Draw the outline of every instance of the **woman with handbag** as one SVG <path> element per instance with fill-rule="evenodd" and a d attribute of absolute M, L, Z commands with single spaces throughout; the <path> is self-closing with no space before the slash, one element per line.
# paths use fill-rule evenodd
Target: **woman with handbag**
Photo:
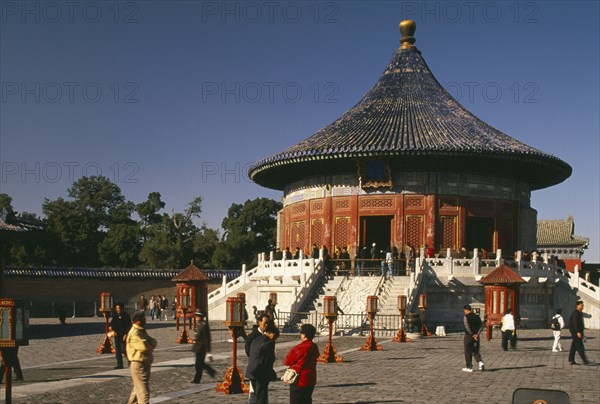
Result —
<path fill-rule="evenodd" d="M 283 363 L 299 375 L 290 386 L 290 404 L 312 404 L 312 394 L 316 385 L 317 375 L 316 367 L 318 358 L 320 353 L 318 347 L 312 341 L 316 333 L 315 327 L 310 324 L 303 324 L 301 327 L 300 337 L 301 343 L 292 348 L 286 356 Z"/>

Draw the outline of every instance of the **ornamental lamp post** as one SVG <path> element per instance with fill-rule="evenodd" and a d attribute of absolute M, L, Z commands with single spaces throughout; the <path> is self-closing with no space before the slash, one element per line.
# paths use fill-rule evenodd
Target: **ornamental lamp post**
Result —
<path fill-rule="evenodd" d="M 270 292 L 269 295 L 269 301 L 270 299 L 273 305 L 277 305 L 278 304 L 277 297 L 277 293 L 275 292 Z"/>
<path fill-rule="evenodd" d="M 238 292 L 237 295 L 241 302 L 242 320 L 242 326 L 236 331 L 239 331 L 239 336 L 246 336 L 246 328 L 247 324 L 248 316 L 246 309 L 246 294 L 243 292 Z"/>
<path fill-rule="evenodd" d="M 428 329 L 425 323 L 425 312 L 427 308 L 427 295 L 425 294 L 420 294 L 419 297 L 419 301 L 418 305 L 420 310 L 421 324 L 421 328 L 420 332 L 422 336 L 431 336 L 431 334 Z"/>
<path fill-rule="evenodd" d="M 400 314 L 399 329 L 396 335 L 393 340 L 395 342 L 411 342 L 410 338 L 406 337 L 406 334 L 404 330 L 403 319 L 407 306 L 407 295 L 398 295 L 398 309 Z"/>
<path fill-rule="evenodd" d="M 12 368 L 17 360 L 18 347 L 28 345 L 28 340 L 26 337 L 25 328 L 28 324 L 28 317 L 22 301 L 10 298 L 2 298 L 0 301 L 0 355 L 4 366 L 4 375 L 0 375 L 5 381 L 5 403 L 11 404 L 12 400 Z"/>
<path fill-rule="evenodd" d="M 102 292 L 100 295 L 100 304 L 99 311 L 103 314 L 105 321 L 105 336 L 103 341 L 96 351 L 97 354 L 108 354 L 115 353 L 115 349 L 109 336 L 108 335 L 108 316 L 112 309 L 112 297 L 111 293 L 107 292 Z"/>
<path fill-rule="evenodd" d="M 191 304 L 191 297 L 189 293 L 189 289 L 185 287 L 181 288 L 180 287 L 179 304 L 181 309 L 184 315 L 183 318 L 183 329 L 179 337 L 176 341 L 176 343 L 181 344 L 185 344 L 194 342 L 189 336 L 186 329 L 187 318 L 186 316 Z"/>
<path fill-rule="evenodd" d="M 227 394 L 249 393 L 249 385 L 242 382 L 244 379 L 243 374 L 237 366 L 237 338 L 243 325 L 243 301 L 238 297 L 231 297 L 226 299 L 226 319 L 224 323 L 229 329 L 233 341 L 232 364 L 225 375 L 224 381 L 217 384 L 215 390 Z"/>
<path fill-rule="evenodd" d="M 328 363 L 343 362 L 343 357 L 336 355 L 336 350 L 332 342 L 332 333 L 333 325 L 337 318 L 338 308 L 337 304 L 337 300 L 335 296 L 324 296 L 324 307 L 323 316 L 327 318 L 328 322 L 329 337 L 328 342 L 324 350 L 322 355 L 318 357 L 317 362 L 323 362 Z"/>
<path fill-rule="evenodd" d="M 376 314 L 378 310 L 378 296 L 371 295 L 367 297 L 367 302 L 366 311 L 369 316 L 370 322 L 370 332 L 368 337 L 363 346 L 361 346 L 360 350 L 369 350 L 367 351 L 383 350 L 382 346 L 378 345 L 374 335 L 373 326 L 373 321 Z"/>

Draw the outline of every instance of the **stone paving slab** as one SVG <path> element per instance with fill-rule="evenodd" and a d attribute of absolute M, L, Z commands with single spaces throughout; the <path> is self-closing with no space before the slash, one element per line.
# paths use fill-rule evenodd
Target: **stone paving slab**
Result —
<path fill-rule="evenodd" d="M 484 372 L 465 373 L 461 333 L 452 333 L 445 337 L 432 337 L 402 344 L 385 339 L 378 340 L 385 350 L 376 352 L 358 351 L 365 337 L 336 337 L 333 344 L 344 358 L 344 363 L 318 364 L 318 384 L 313 395 L 314 403 L 511 403 L 513 390 L 521 387 L 565 390 L 573 403 L 596 403 L 600 401 L 600 366 L 570 366 L 567 361 L 570 337 L 563 338 L 563 353 L 551 353 L 552 330 L 520 330 L 517 351 L 502 352 L 499 339 L 482 342 L 482 354 L 487 367 Z M 96 355 L 95 350 L 102 341 L 104 325 L 101 319 L 68 319 L 67 327 L 56 329 L 56 320 L 32 319 L 32 325 L 39 333 L 19 354 L 26 381 L 13 383 L 13 403 L 125 403 L 132 387 L 128 369 L 114 370 L 115 360 L 113 355 Z M 212 324 L 214 365 L 218 375 L 214 380 L 205 374 L 201 385 L 188 384 L 193 372 L 193 356 L 188 346 L 175 344 L 178 333 L 171 322 L 152 322 L 148 325 L 149 333 L 159 341 L 152 370 L 151 383 L 151 403 L 247 403 L 247 395 L 225 395 L 214 391 L 215 382 L 220 381 L 231 363 L 232 345 L 227 339 L 227 331 L 218 323 Z M 276 369 L 281 376 L 284 369 L 282 362 L 287 351 L 300 340 L 297 335 L 284 335 L 278 340 Z M 589 329 L 586 347 L 589 359 L 596 363 L 600 361 L 600 332 Z M 289 388 L 281 382 L 272 382 L 270 389 L 270 403 L 289 403 Z M 238 345 L 238 365 L 244 372 L 247 362 L 241 341 Z M 321 352 L 326 344 L 326 337 L 316 337 Z M 5 392 L 2 388 L 0 396 L 3 401 Z"/>

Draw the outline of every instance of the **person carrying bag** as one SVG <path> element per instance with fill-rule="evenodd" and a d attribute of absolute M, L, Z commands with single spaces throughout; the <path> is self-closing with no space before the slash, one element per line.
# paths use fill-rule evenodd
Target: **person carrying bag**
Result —
<path fill-rule="evenodd" d="M 310 324 L 302 324 L 300 335 L 301 342 L 289 351 L 284 360 L 284 365 L 289 366 L 282 380 L 290 385 L 290 404 L 312 404 L 312 396 L 317 380 L 317 372 L 316 370 L 317 360 L 320 354 L 318 347 L 312 341 L 316 333 L 315 327 Z"/>

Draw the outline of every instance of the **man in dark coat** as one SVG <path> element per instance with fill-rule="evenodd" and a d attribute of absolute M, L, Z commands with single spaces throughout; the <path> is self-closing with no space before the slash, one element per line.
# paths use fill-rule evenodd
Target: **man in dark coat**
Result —
<path fill-rule="evenodd" d="M 571 365 L 578 365 L 575 361 L 575 352 L 577 352 L 585 364 L 589 363 L 586 357 L 584 345 L 583 341 L 584 337 L 584 322 L 582 313 L 584 302 L 580 300 L 576 302 L 576 307 L 571 315 L 569 323 L 569 330 L 572 336 L 572 344 L 569 353 L 568 360 Z"/>
<path fill-rule="evenodd" d="M 466 367 L 461 370 L 467 372 L 473 372 L 472 357 L 478 362 L 479 370 L 484 371 L 484 363 L 479 351 L 480 347 L 480 334 L 483 328 L 481 318 L 476 314 L 472 312 L 471 306 L 467 304 L 463 307 L 464 315 L 463 323 L 465 328 L 464 345 L 464 350 L 466 363 Z"/>
<path fill-rule="evenodd" d="M 109 327 L 110 334 L 114 337 L 115 352 L 117 364 L 114 369 L 123 369 L 123 353 L 126 357 L 125 339 L 132 326 L 132 321 L 128 313 L 124 312 L 123 303 L 118 303 L 115 305 L 114 312 Z"/>
<path fill-rule="evenodd" d="M 275 341 L 278 335 L 278 331 L 274 326 L 269 316 L 264 314 L 260 317 L 257 328 L 256 326 L 245 341 L 245 350 L 248 357 L 248 365 L 246 371 L 246 377 L 250 380 L 251 386 L 251 390 L 249 404 L 268 404 L 268 388 L 269 382 L 277 378 L 273 365 L 275 361 Z"/>
<path fill-rule="evenodd" d="M 195 353 L 195 373 L 194 378 L 189 382 L 197 384 L 201 382 L 203 370 L 206 369 L 210 376 L 214 377 L 216 372 L 213 368 L 205 363 L 207 355 L 211 361 L 212 360 L 211 349 L 211 340 L 210 329 L 208 323 L 204 321 L 205 317 L 203 313 L 199 311 L 195 311 L 196 322 L 196 326 L 194 330 L 195 335 L 192 349 Z"/>

